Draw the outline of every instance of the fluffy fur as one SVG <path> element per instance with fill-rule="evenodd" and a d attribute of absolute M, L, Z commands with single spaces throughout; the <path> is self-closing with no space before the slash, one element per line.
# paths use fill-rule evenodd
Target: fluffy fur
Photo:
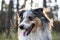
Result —
<path fill-rule="evenodd" d="M 40 23 L 42 23 L 40 19 L 37 17 L 36 17 L 31 21 L 30 21 L 26 18 L 27 19 L 23 19 L 23 20 L 20 24 L 19 22 L 19 26 L 23 24 L 26 25 L 25 29 L 27 29 L 28 26 L 30 27 L 30 25 L 28 25 L 27 27 L 27 24 L 30 24 L 35 23 L 35 26 L 34 27 L 28 36 L 23 36 L 23 34 L 25 30 L 20 30 L 22 29 L 18 28 L 18 40 L 52 40 L 51 32 L 49 22 L 44 21 L 43 23 L 43 27 L 42 24 Z M 29 16 L 26 16 L 29 15 L 30 16 L 31 15 L 35 16 L 34 15 L 32 11 L 25 11 L 23 15 L 24 18 Z M 26 23 L 25 24 L 25 22 L 26 22 Z"/>

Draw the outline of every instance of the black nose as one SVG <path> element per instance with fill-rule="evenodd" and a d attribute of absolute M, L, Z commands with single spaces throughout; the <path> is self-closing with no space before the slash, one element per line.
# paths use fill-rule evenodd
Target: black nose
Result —
<path fill-rule="evenodd" d="M 20 29 L 24 29 L 24 25 L 22 25 L 21 24 Z"/>

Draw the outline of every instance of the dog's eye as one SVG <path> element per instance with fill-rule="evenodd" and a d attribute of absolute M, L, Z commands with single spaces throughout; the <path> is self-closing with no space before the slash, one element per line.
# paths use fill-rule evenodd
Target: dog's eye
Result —
<path fill-rule="evenodd" d="M 33 19 L 32 17 L 28 17 L 28 18 L 31 22 Z"/>

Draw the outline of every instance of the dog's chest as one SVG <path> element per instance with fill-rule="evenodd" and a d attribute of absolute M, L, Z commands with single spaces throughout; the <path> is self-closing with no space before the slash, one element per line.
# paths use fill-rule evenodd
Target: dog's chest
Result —
<path fill-rule="evenodd" d="M 27 36 L 23 36 L 23 31 L 20 31 L 19 36 L 19 40 L 47 40 L 46 35 L 41 32 L 42 31 L 36 31 L 38 32 L 31 33 Z"/>
<path fill-rule="evenodd" d="M 27 36 L 23 36 L 23 33 L 21 33 L 20 36 L 20 40 L 40 40 L 41 39 L 39 34 L 38 36 L 38 33 L 31 33 Z"/>

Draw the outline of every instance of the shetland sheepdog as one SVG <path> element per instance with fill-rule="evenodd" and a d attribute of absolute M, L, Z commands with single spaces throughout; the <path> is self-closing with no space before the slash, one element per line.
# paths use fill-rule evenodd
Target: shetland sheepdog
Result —
<path fill-rule="evenodd" d="M 50 29 L 50 25 L 48 21 L 44 21 L 44 19 L 42 23 L 42 19 L 41 21 L 40 17 L 39 13 L 34 11 L 35 10 L 27 10 L 23 11 L 19 13 L 19 16 L 20 20 L 19 18 L 18 31 L 18 40 L 52 40 L 51 31 Z M 42 12 L 43 11 L 39 12 L 42 13 Z"/>

